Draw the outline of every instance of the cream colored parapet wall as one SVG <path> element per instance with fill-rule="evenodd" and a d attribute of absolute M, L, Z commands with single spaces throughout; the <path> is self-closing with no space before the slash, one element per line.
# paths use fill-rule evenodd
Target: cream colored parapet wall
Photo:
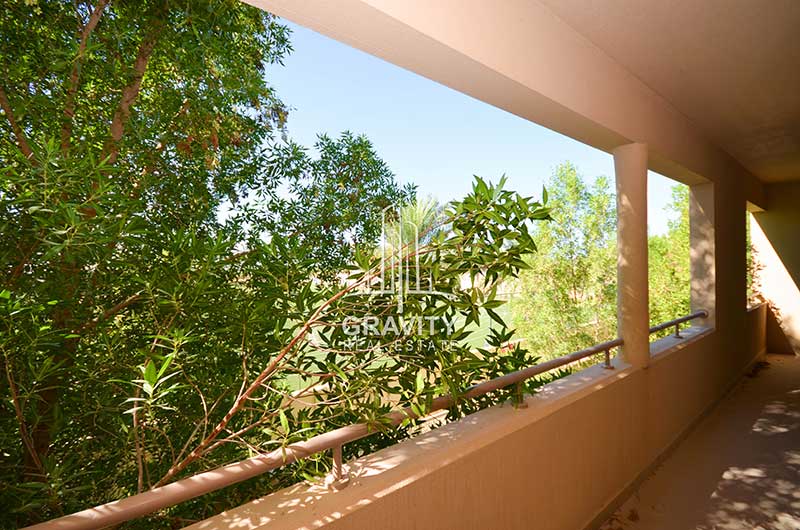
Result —
<path fill-rule="evenodd" d="M 706 179 L 741 189 L 747 200 L 763 207 L 763 189 L 761 183 L 734 159 L 707 139 L 693 124 L 658 93 L 658 87 L 649 87 L 536 0 L 504 0 L 498 3 L 481 0 L 336 0 L 246 0 L 247 2 L 491 104 L 608 152 L 619 146 L 633 142 L 647 143 L 650 148 L 650 168 L 691 185 Z"/>
<path fill-rule="evenodd" d="M 751 224 L 751 236 L 757 270 L 756 276 L 761 292 L 773 307 L 779 319 L 781 330 L 796 354 L 800 355 L 800 181 L 791 183 L 772 184 L 766 187 L 767 193 L 768 207 L 765 211 L 752 214 L 755 222 Z"/>
<path fill-rule="evenodd" d="M 347 488 L 336 492 L 319 485 L 299 484 L 189 527 L 193 530 L 295 529 L 299 528 L 408 530 L 501 528 L 505 529 L 572 530 L 584 528 L 601 519 L 702 414 L 719 399 L 764 350 L 764 308 L 760 306 L 747 314 L 749 337 L 736 352 L 723 349 L 717 332 L 696 328 L 685 331 L 683 340 L 667 338 L 652 345 L 653 359 L 645 370 L 620 363 L 613 372 L 595 366 L 553 383 L 526 400 L 528 408 L 516 409 L 509 405 L 490 408 L 350 463 L 351 481 Z"/>

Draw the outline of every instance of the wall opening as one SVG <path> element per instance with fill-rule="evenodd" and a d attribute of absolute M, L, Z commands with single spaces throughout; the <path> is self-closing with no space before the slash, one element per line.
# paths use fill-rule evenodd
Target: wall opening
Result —
<path fill-rule="evenodd" d="M 617 334 L 616 291 L 617 234 L 615 188 L 613 178 L 605 175 L 587 175 L 573 163 L 565 162 L 556 166 L 545 183 L 552 212 L 553 221 L 535 226 L 533 236 L 539 250 L 525 259 L 530 267 L 522 272 L 509 291 L 510 301 L 508 308 L 510 319 L 525 347 L 543 359 L 555 358 L 614 338 Z M 610 166 L 613 160 L 608 155 L 607 161 Z"/>
<path fill-rule="evenodd" d="M 648 267 L 649 313 L 651 326 L 691 313 L 691 268 L 690 251 L 691 229 L 690 202 L 690 187 L 657 173 L 650 171 L 648 175 Z M 651 341 L 670 334 L 670 329 L 651 336 Z"/>

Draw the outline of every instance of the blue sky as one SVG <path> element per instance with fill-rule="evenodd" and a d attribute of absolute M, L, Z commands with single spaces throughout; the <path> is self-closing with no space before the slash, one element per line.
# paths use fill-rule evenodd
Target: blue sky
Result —
<path fill-rule="evenodd" d="M 295 24 L 287 23 L 293 31 L 291 40 L 294 52 L 285 59 L 285 66 L 272 66 L 267 72 L 268 79 L 284 102 L 289 106 L 288 133 L 296 141 L 310 147 L 320 132 L 335 136 L 345 130 L 366 134 L 373 143 L 379 156 L 383 158 L 401 182 L 415 182 L 421 195 L 431 195 L 443 202 L 462 197 L 469 191 L 473 173 L 496 181 L 504 173 L 508 178 L 508 188 L 527 195 L 540 196 L 543 182 L 559 163 L 570 160 L 588 182 L 600 175 L 613 176 L 613 160 L 611 155 L 571 139 Z M 665 233 L 668 219 L 663 207 L 669 202 L 671 181 L 652 172 L 649 179 L 650 233 Z"/>

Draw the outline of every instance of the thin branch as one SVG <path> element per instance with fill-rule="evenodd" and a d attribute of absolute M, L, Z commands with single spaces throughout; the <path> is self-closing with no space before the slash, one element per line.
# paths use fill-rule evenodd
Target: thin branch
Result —
<path fill-rule="evenodd" d="M 176 459 L 175 449 L 173 445 L 172 441 L 169 435 L 161 428 L 155 425 L 150 424 L 143 425 L 143 429 L 148 429 L 155 432 L 165 439 L 166 443 L 168 447 L 173 461 Z"/>
<path fill-rule="evenodd" d="M 135 450 L 135 457 L 137 468 L 137 493 L 141 493 L 143 490 L 144 473 L 143 464 L 143 448 L 144 440 L 140 441 L 140 423 L 138 415 L 139 407 L 135 406 L 133 412 L 133 431 Z M 135 394 L 135 398 L 140 398 L 140 389 L 137 387 Z M 145 434 L 142 431 L 141 435 L 143 439 Z"/>
<path fill-rule="evenodd" d="M 177 474 L 208 452 L 208 448 L 222 432 L 226 430 L 229 423 L 232 419 L 250 399 L 251 395 L 257 391 L 262 385 L 280 366 L 285 357 L 294 350 L 297 345 L 304 339 L 311 330 L 313 321 L 317 320 L 326 309 L 348 293 L 375 277 L 379 274 L 375 272 L 344 288 L 320 305 L 289 342 L 236 400 L 229 410 L 206 437 L 181 462 L 172 466 L 162 478 L 154 485 L 157 487 L 166 484 Z"/>
<path fill-rule="evenodd" d="M 190 435 L 187 439 L 176 459 L 172 463 L 173 466 L 177 464 L 179 460 L 181 460 L 188 449 L 191 442 L 198 433 L 201 428 L 203 429 L 203 433 L 201 439 L 205 437 L 206 429 L 208 424 L 208 420 L 210 416 L 225 396 L 226 394 L 224 393 L 219 396 L 205 414 L 201 422 L 198 422 Z"/>
<path fill-rule="evenodd" d="M 41 243 L 41 239 L 37 239 L 32 243 L 24 254 L 22 258 L 15 266 L 10 273 L 6 284 L 9 286 L 13 286 L 20 277 L 29 263 L 31 258 Z M 39 236 L 41 237 L 43 231 L 39 231 Z"/>
<path fill-rule="evenodd" d="M 238 431 L 231 433 L 224 438 L 218 439 L 210 446 L 206 452 L 207 453 L 211 451 L 217 447 L 226 443 L 230 443 L 234 438 L 238 438 L 258 426 L 264 423 L 268 420 L 275 417 L 279 412 L 275 412 L 273 413 L 265 414 L 263 417 L 248 425 Z"/>
<path fill-rule="evenodd" d="M 315 323 L 321 321 L 321 317 L 328 308 L 351 292 L 356 290 L 364 285 L 369 285 L 381 272 L 374 267 L 370 272 L 365 274 L 357 281 L 343 288 L 322 303 L 304 323 L 288 343 L 269 364 L 238 397 L 225 415 L 204 439 L 200 441 L 190 453 L 179 462 L 172 465 L 167 472 L 153 487 L 159 487 L 169 482 L 179 473 L 194 462 L 204 457 L 211 449 L 220 445 L 215 443 L 219 435 L 227 431 L 228 425 L 235 415 L 246 406 L 248 402 L 252 401 L 252 397 L 276 371 L 280 370 L 287 357 L 310 333 Z M 406 254 L 404 259 L 410 259 L 418 255 L 426 255 L 431 249 L 418 249 L 413 253 Z"/>
<path fill-rule="evenodd" d="M 99 0 L 92 12 L 86 24 L 81 30 L 79 47 L 70 76 L 63 113 L 64 117 L 61 134 L 61 150 L 65 155 L 69 150 L 72 132 L 73 120 L 75 112 L 75 97 L 78 91 L 80 74 L 81 63 L 87 47 L 90 35 L 97 25 L 102 15 L 103 11 L 108 4 L 110 0 Z"/>
<path fill-rule="evenodd" d="M 237 395 L 237 399 L 240 397 L 247 387 L 248 374 L 247 363 L 247 354 L 245 346 L 246 342 L 246 327 L 247 323 L 246 321 L 242 323 L 242 327 L 243 325 L 241 346 L 242 358 L 242 383 L 239 391 Z"/>
<path fill-rule="evenodd" d="M 32 440 L 28 432 L 22 409 L 16 384 L 12 376 L 10 359 L 6 356 L 4 364 L 7 379 L 20 431 L 20 436 L 25 447 L 29 453 L 33 462 L 41 476 L 45 477 L 45 472 L 38 454 L 34 448 Z"/>
<path fill-rule="evenodd" d="M 260 249 L 248 249 L 250 250 L 243 251 L 233 254 L 227 258 L 223 259 L 223 262 L 231 262 L 250 255 L 258 251 Z"/>
<path fill-rule="evenodd" d="M 131 81 L 123 90 L 119 105 L 113 117 L 110 129 L 111 138 L 105 150 L 109 163 L 115 163 L 119 153 L 119 145 L 124 133 L 125 127 L 130 117 L 131 109 L 139 94 L 143 78 L 150 58 L 165 24 L 164 20 L 166 16 L 158 17 L 152 22 L 150 31 L 144 38 L 140 44 L 133 67 L 133 75 Z"/>
<path fill-rule="evenodd" d="M 102 315 L 84 324 L 78 328 L 76 332 L 79 334 L 83 332 L 91 330 L 104 321 L 118 313 L 141 299 L 141 294 L 137 293 L 128 297 L 128 298 L 105 311 Z"/>
<path fill-rule="evenodd" d="M 4 112 L 9 123 L 16 138 L 17 144 L 24 156 L 32 162 L 35 162 L 34 153 L 29 144 L 23 130 L 15 118 L 13 110 L 3 86 L 0 86 L 0 107 Z"/>

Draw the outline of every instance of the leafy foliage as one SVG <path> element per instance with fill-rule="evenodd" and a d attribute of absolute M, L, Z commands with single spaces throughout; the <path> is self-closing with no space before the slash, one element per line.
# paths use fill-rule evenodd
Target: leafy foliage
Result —
<path fill-rule="evenodd" d="M 441 295 L 404 297 L 403 316 L 459 316 L 460 327 L 449 336 L 415 327 L 361 349 L 333 323 L 347 315 L 357 318 L 368 308 L 400 313 L 399 299 L 380 295 L 356 307 L 344 293 L 375 278 L 374 252 L 360 250 L 374 243 L 384 206 L 413 199 L 413 189 L 401 188 L 365 138 L 346 133 L 336 140 L 321 135 L 315 157 L 285 138 L 286 109 L 264 79 L 265 66 L 280 62 L 290 49 L 287 30 L 271 15 L 233 0 L 121 2 L 6 2 L 0 19 L 2 170 L 0 185 L 0 326 L 4 382 L 0 421 L 2 526 L 17 527 L 130 495 L 192 473 L 273 449 L 347 423 L 366 421 L 381 429 L 387 408 L 403 403 L 423 411 L 433 392 L 459 392 L 477 380 L 530 360 L 520 348 L 501 363 L 493 353 L 508 334 L 493 336 L 492 348 L 476 352 L 464 342 L 481 318 L 497 318 L 494 285 L 524 267 L 522 256 L 535 249 L 527 224 L 548 217 L 546 206 L 478 180 L 472 194 L 450 208 L 444 229 L 416 250 Z M 131 524 L 146 528 L 172 528 L 327 469 L 327 456 L 318 456 Z M 405 435 L 411 424 L 347 446 L 351 456 L 365 453 Z M 357 255 L 363 264 L 350 280 L 340 284 L 337 273 Z M 408 278 L 409 253 L 400 249 L 391 266 Z M 507 398 L 503 392 L 483 402 Z"/>
<path fill-rule="evenodd" d="M 266 228 L 272 233 L 280 233 L 294 245 L 293 252 L 307 257 L 317 275 L 328 278 L 345 268 L 353 259 L 356 252 L 365 250 L 374 245 L 381 232 L 382 213 L 387 208 L 404 205 L 414 200 L 415 190 L 413 185 L 399 186 L 389 168 L 377 155 L 368 139 L 345 131 L 337 141 L 321 134 L 315 146 L 320 158 L 312 159 L 293 144 L 286 148 L 296 155 L 283 157 L 283 166 L 279 170 L 287 177 L 287 197 L 269 205 L 270 210 L 278 212 L 278 220 Z M 270 219 L 270 212 L 265 212 L 263 218 Z"/>
<path fill-rule="evenodd" d="M 407 202 L 394 212 L 387 212 L 384 230 L 385 234 L 383 245 L 390 249 L 396 250 L 403 246 L 408 245 L 415 247 L 420 244 L 425 244 L 441 233 L 446 232 L 448 228 L 444 219 L 444 207 L 433 197 L 417 198 L 413 201 Z M 398 218 L 393 218 L 390 214 L 395 214 Z"/>
<path fill-rule="evenodd" d="M 513 322 L 530 350 L 554 357 L 585 348 L 616 336 L 616 229 L 615 198 L 605 177 L 598 177 L 591 186 L 585 183 L 572 164 L 565 163 L 557 167 L 547 184 L 555 223 L 537 225 L 534 235 L 539 247 L 538 252 L 528 258 L 529 267 L 513 285 L 511 308 Z M 649 256 L 650 322 L 654 325 L 689 313 L 689 292 L 690 288 L 688 186 L 673 186 L 672 200 L 666 209 L 672 216 L 666 235 L 650 235 L 648 240 Z"/>
<path fill-rule="evenodd" d="M 586 185 L 573 164 L 566 163 L 557 167 L 547 185 L 555 223 L 538 225 L 534 236 L 538 245 L 538 253 L 529 257 L 529 267 L 514 286 L 516 292 L 511 302 L 514 324 L 530 349 L 554 357 L 566 354 L 612 338 L 616 333 L 616 246 L 614 197 L 609 190 L 608 180 L 602 177 L 597 179 L 592 188 Z"/>
<path fill-rule="evenodd" d="M 375 234 L 373 211 L 414 191 L 400 188 L 365 138 L 345 133 L 340 140 L 321 139 L 318 159 L 283 137 L 287 110 L 265 79 L 266 66 L 280 63 L 290 50 L 288 30 L 268 13 L 233 0 L 118 2 L 50 1 L 7 1 L 0 9 L 0 250 L 3 379 L 0 422 L 2 526 L 15 527 L 142 491 L 162 479 L 170 465 L 232 404 L 251 371 L 259 372 L 323 295 L 313 284 L 322 271 L 337 267 L 350 248 Z M 327 170 L 344 163 L 345 193 L 355 194 L 350 214 L 327 221 L 330 203 L 306 201 L 318 183 L 340 188 Z M 304 234 L 322 233 L 340 245 L 334 260 L 314 264 L 318 242 L 292 237 L 285 219 L 305 214 Z M 191 470 L 240 458 L 251 450 L 245 445 L 225 443 Z M 277 392 L 249 411 L 250 417 L 284 399 Z M 212 501 L 187 507 L 186 513 L 207 514 L 218 506 Z M 244 486 L 222 496 L 234 502 L 253 492 Z M 283 197 L 282 190 L 310 179 L 297 196 Z"/>
<path fill-rule="evenodd" d="M 682 185 L 677 185 L 672 188 L 671 202 L 665 208 L 671 215 L 667 233 L 662 235 L 651 235 L 648 239 L 650 318 L 650 326 L 690 313 L 690 264 L 689 253 L 690 243 L 689 220 L 689 187 Z M 669 329 L 663 334 L 669 334 Z"/>
<path fill-rule="evenodd" d="M 477 179 L 471 195 L 449 207 L 443 223 L 450 227 L 410 254 L 399 249 L 389 268 L 413 285 L 419 260 L 434 291 L 414 295 L 371 293 L 349 299 L 361 287 L 377 287 L 380 258 L 364 263 L 344 286 L 318 282 L 302 270 L 284 265 L 277 257 L 285 250 L 278 235 L 255 252 L 231 261 L 231 243 L 183 232 L 172 234 L 158 264 L 151 264 L 148 275 L 136 276 L 140 290 L 129 304 L 112 315 L 107 310 L 93 321 L 90 333 L 51 332 L 49 308 L 66 305 L 64 301 L 26 306 L 27 296 L 4 291 L 2 297 L 9 305 L 1 319 L 6 330 L 27 330 L 27 336 L 9 334 L 2 346 L 10 379 L 20 383 L 11 400 L 22 408 L 18 429 L 8 428 L 4 446 L 18 454 L 27 450 L 13 445 L 17 434 L 25 443 L 27 427 L 47 420 L 55 438 L 47 453 L 30 452 L 42 458 L 35 480 L 9 485 L 7 502 L 23 516 L 52 515 L 130 494 L 140 489 L 246 456 L 252 451 L 266 451 L 355 421 L 366 421 L 382 432 L 387 425 L 385 415 L 396 406 L 408 406 L 423 415 L 436 394 L 459 395 L 473 383 L 537 361 L 517 345 L 501 358 L 494 353 L 512 337 L 507 331 L 493 335 L 487 349 L 475 350 L 468 345 L 471 324 L 479 325 L 482 317 L 498 319 L 496 285 L 524 268 L 523 256 L 535 249 L 528 227 L 532 220 L 548 219 L 548 211 L 543 205 Z M 209 515 L 223 506 L 244 501 L 255 486 L 251 483 L 173 509 L 159 517 L 139 522 L 150 528 Z M 328 469 L 327 458 L 320 456 L 255 480 L 262 493 Z M 393 334 L 351 336 L 342 322 L 362 322 L 375 316 L 430 320 L 430 326 L 403 326 Z M 53 381 L 59 387 L 58 422 L 37 416 L 32 406 Z M 459 403 L 450 417 L 510 398 L 550 380 L 546 378 L 513 391 L 503 391 L 474 403 Z M 354 457 L 396 440 L 412 425 L 406 422 L 403 429 L 347 446 L 348 453 Z M 70 357 L 58 356 L 67 340 L 78 341 Z M 295 406 L 303 398 L 312 398 L 308 406 Z M 455 330 L 447 323 L 465 322 Z"/>
<path fill-rule="evenodd" d="M 499 286 L 533 264 L 532 277 L 554 296 L 545 322 L 552 325 L 560 310 L 575 324 L 594 314 L 592 342 L 601 334 L 609 284 L 609 217 L 613 204 L 601 183 L 594 194 L 580 187 L 574 168 L 565 167 L 554 182 L 553 205 L 566 229 L 549 222 L 549 205 L 477 178 L 470 195 L 444 209 L 414 201 L 414 189 L 400 186 L 365 137 L 346 133 L 336 138 L 320 135 L 315 155 L 285 137 L 286 108 L 264 78 L 269 65 L 279 65 L 290 49 L 288 30 L 273 16 L 234 0 L 62 1 L 13 0 L 0 6 L 0 270 L 0 344 L 3 366 L 0 409 L 0 483 L 1 525 L 16 527 L 130 495 L 186 475 L 277 448 L 353 422 L 369 422 L 378 434 L 346 446 L 347 457 L 359 456 L 400 438 L 417 428 L 410 417 L 396 430 L 387 429 L 386 412 L 401 405 L 424 415 L 436 394 L 456 397 L 450 418 L 522 395 L 551 379 L 546 377 L 469 402 L 459 398 L 471 384 L 535 363 L 538 358 L 514 339 L 500 314 Z M 129 525 L 144 528 L 172 528 L 329 469 L 328 455 L 317 456 Z M 384 208 L 403 204 L 419 213 L 414 223 L 425 228 L 418 241 L 393 247 L 388 260 L 374 250 Z M 496 323 L 483 348 L 472 348 L 470 338 L 487 319 Z M 569 279 L 570 292 L 558 291 L 557 279 Z M 530 258 L 537 241 L 547 259 Z M 534 342 L 537 351 L 553 351 L 553 343 Z M 399 279 L 390 291 L 385 273 Z M 534 332 L 537 341 L 555 338 Z M 601 291 L 586 286 L 599 279 Z"/>

